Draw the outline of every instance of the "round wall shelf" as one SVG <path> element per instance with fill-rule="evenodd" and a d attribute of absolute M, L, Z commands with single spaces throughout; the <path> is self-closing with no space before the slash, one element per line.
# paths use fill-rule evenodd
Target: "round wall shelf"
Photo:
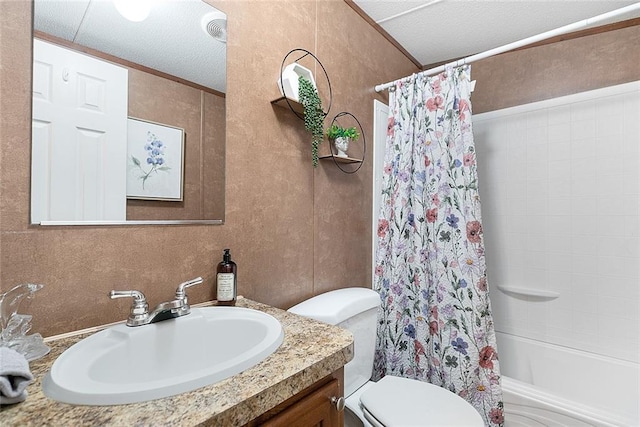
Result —
<path fill-rule="evenodd" d="M 362 138 L 363 149 L 362 152 L 362 158 L 356 158 L 339 156 L 335 147 L 331 143 L 330 150 L 331 155 L 321 156 L 318 159 L 323 160 L 332 159 L 336 166 L 343 172 L 349 174 L 357 172 L 361 167 L 366 156 L 366 137 L 362 126 L 358 119 L 351 113 L 344 111 L 337 114 L 333 119 L 330 126 L 336 124 L 340 126 L 340 119 L 346 119 L 350 118 L 356 123 L 360 130 L 360 138 Z M 348 164 L 358 164 L 356 168 L 351 170 L 343 168 L 343 166 Z M 357 141 L 350 141 L 353 143 Z M 346 125 L 341 127 L 347 127 Z"/>
<path fill-rule="evenodd" d="M 332 89 L 330 80 L 325 68 L 319 59 L 312 53 L 305 49 L 297 48 L 288 52 L 283 59 L 280 71 L 280 78 L 278 82 L 279 87 L 283 96 L 271 102 L 274 104 L 282 106 L 287 105 L 296 116 L 302 120 L 304 120 L 304 107 L 297 101 L 286 96 L 287 92 L 283 84 L 283 74 L 289 57 L 295 54 L 303 54 L 292 62 L 294 64 L 307 57 L 311 57 L 318 63 L 324 74 L 328 85 L 329 93 L 329 98 L 328 105 L 324 113 L 325 117 L 328 115 L 332 105 Z M 300 71 L 301 75 L 305 76 L 305 68 L 300 65 Z M 314 84 L 317 87 L 314 80 L 310 79 Z"/>

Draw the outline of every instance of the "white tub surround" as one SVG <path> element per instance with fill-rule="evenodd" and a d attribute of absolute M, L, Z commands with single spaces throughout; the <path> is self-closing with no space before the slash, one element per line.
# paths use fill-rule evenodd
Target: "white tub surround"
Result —
<path fill-rule="evenodd" d="M 519 422 L 515 411 L 543 407 L 546 412 L 525 416 L 548 417 L 552 414 L 561 414 L 591 425 L 639 425 L 640 301 L 640 141 L 640 81 L 610 87 L 476 115 L 473 119 L 480 179 L 479 187 L 483 203 L 483 227 L 492 304 L 504 388 L 507 425 Z M 561 418 L 554 425 L 580 425 Z"/>
<path fill-rule="evenodd" d="M 501 361 L 502 379 L 507 427 L 531 425 L 531 421 L 536 421 L 548 426 L 634 426 L 640 424 L 640 370 L 637 364 L 595 354 L 502 333 L 496 333 Z"/>

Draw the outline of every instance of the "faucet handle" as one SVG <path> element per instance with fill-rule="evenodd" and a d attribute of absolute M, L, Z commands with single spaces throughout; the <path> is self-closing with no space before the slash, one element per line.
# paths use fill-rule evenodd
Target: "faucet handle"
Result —
<path fill-rule="evenodd" d="M 186 288 L 199 284 L 203 283 L 203 278 L 201 277 L 197 277 L 197 278 L 190 280 L 180 284 L 177 289 L 175 295 L 176 299 L 185 299 L 186 297 L 186 291 L 185 293 Z"/>
<path fill-rule="evenodd" d="M 148 304 L 145 296 L 142 292 L 134 290 L 123 291 L 113 290 L 109 293 L 110 299 L 129 297 L 133 298 L 128 323 L 132 322 L 134 323 L 144 318 L 148 315 Z"/>

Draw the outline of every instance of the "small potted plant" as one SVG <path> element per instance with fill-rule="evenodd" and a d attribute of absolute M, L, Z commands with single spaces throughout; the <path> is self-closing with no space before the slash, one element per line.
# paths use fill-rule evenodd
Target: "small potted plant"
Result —
<path fill-rule="evenodd" d="M 334 145 L 338 153 L 337 156 L 340 157 L 348 157 L 346 152 L 350 141 L 355 140 L 361 135 L 355 127 L 344 128 L 336 124 L 334 124 L 326 130 L 326 134 L 329 139 L 334 142 Z"/>

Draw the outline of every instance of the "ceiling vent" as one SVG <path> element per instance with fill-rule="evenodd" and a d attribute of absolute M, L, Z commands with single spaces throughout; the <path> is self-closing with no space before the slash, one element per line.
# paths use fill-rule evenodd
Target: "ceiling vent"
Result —
<path fill-rule="evenodd" d="M 225 44 L 227 40 L 227 21 L 226 14 L 216 11 L 204 15 L 201 21 L 201 25 L 204 31 L 212 37 L 217 40 Z"/>

